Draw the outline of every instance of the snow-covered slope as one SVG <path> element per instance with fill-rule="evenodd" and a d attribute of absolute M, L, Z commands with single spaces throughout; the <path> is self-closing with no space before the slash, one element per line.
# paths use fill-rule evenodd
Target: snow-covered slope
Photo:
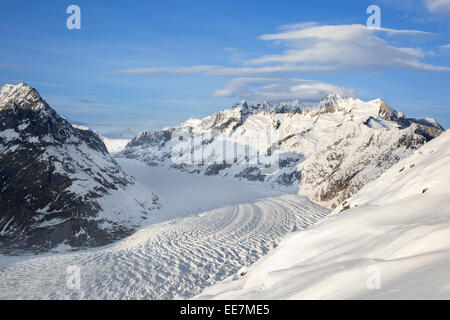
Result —
<path fill-rule="evenodd" d="M 224 110 L 202 119 L 190 119 L 179 126 L 158 131 L 143 132 L 131 141 L 118 157 L 137 159 L 152 165 L 157 165 L 179 169 L 187 172 L 268 183 L 276 187 L 298 188 L 300 193 L 321 204 L 334 208 L 363 187 L 368 182 L 377 178 L 387 169 L 442 132 L 440 125 L 432 119 L 424 120 L 412 119 L 390 108 L 380 99 L 366 102 L 353 98 L 342 98 L 336 95 L 329 95 L 317 104 L 306 104 L 295 101 L 272 105 L 266 102 L 254 106 L 242 101 L 230 109 Z"/>
<path fill-rule="evenodd" d="M 245 277 L 237 275 L 203 292 L 198 298 L 235 299 L 332 299 L 365 298 L 393 299 L 400 298 L 429 298 L 450 299 L 450 185 L 450 130 L 423 146 L 412 155 L 390 168 L 378 179 L 368 184 L 336 211 L 346 210 L 328 217 L 319 224 L 307 231 L 295 233 L 287 237 L 274 252 L 265 257 L 247 270 Z"/>
<path fill-rule="evenodd" d="M 102 136 L 101 138 L 105 145 L 109 153 L 114 154 L 112 153 L 116 153 L 122 151 L 131 140 L 129 139 L 110 139 Z"/>
<path fill-rule="evenodd" d="M 157 198 L 148 190 L 144 191 L 136 185 L 134 179 L 126 174 L 109 154 L 97 134 L 85 128 L 76 128 L 58 114 L 43 100 L 35 89 L 23 83 L 16 85 L 6 85 L 1 88 L 0 97 L 0 251 L 16 254 L 20 250 L 45 250 L 62 244 L 73 247 L 97 246 L 106 244 L 130 234 L 146 219 L 146 215 L 157 206 Z M 116 199 L 120 197 L 120 201 L 112 201 L 106 199 Z"/>

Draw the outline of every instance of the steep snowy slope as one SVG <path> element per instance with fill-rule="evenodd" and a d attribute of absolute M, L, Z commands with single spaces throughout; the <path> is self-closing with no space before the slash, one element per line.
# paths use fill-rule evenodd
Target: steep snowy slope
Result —
<path fill-rule="evenodd" d="M 288 236 L 273 253 L 265 257 L 249 269 L 245 277 L 236 276 L 206 290 L 200 298 L 249 299 L 323 299 L 368 298 L 390 299 L 403 298 L 429 298 L 450 299 L 450 201 L 450 130 L 439 137 L 428 143 L 413 154 L 388 170 L 378 179 L 370 183 L 347 201 L 346 210 L 328 217 L 311 229 Z"/>
<path fill-rule="evenodd" d="M 135 185 L 134 179 L 124 173 L 116 162 L 108 153 L 101 139 L 92 131 L 73 127 L 70 123 L 60 116 L 43 100 L 35 89 L 23 83 L 17 85 L 6 85 L 1 88 L 0 97 L 0 251 L 10 253 L 16 253 L 20 250 L 31 250 L 38 251 L 62 245 L 81 247 L 103 245 L 128 235 L 145 220 L 146 216 L 157 204 L 155 196 Z M 138 193 L 132 194 L 131 189 L 142 190 Z"/>
<path fill-rule="evenodd" d="M 177 127 L 156 131 L 144 132 L 134 138 L 118 156 L 143 161 L 151 165 L 159 165 L 180 169 L 187 172 L 264 182 L 276 187 L 285 186 L 299 188 L 300 193 L 321 204 L 334 208 L 357 191 L 368 182 L 378 177 L 387 169 L 442 132 L 440 125 L 432 119 L 424 120 L 412 119 L 390 108 L 380 99 L 366 102 L 353 98 L 342 98 L 336 95 L 329 95 L 317 104 L 306 104 L 294 101 L 272 105 L 266 102 L 251 106 L 245 102 L 202 119 L 191 119 Z"/>

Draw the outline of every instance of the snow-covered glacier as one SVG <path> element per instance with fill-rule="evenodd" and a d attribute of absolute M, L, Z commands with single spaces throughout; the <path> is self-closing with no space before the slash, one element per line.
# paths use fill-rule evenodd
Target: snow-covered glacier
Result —
<path fill-rule="evenodd" d="M 150 224 L 126 239 L 103 248 L 63 254 L 49 253 L 45 255 L 13 257 L 0 256 L 0 299 L 172 299 L 191 298 L 207 287 L 249 266 L 274 249 L 285 235 L 293 231 L 307 229 L 328 214 L 328 210 L 313 203 L 304 197 L 299 197 L 295 194 L 284 194 L 261 185 L 221 180 L 216 177 L 197 176 L 161 168 L 151 167 L 133 160 L 119 160 L 126 173 L 136 177 L 137 183 L 156 192 L 164 206 L 156 214 L 149 217 Z M 74 290 L 67 286 L 67 267 L 76 266 L 80 271 L 80 290 Z"/>

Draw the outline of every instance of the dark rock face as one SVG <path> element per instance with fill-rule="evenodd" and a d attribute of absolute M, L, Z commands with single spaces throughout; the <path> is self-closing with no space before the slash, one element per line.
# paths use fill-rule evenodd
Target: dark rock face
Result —
<path fill-rule="evenodd" d="M 53 110 L 39 95 L 37 91 L 22 83 L 16 86 L 5 85 L 0 91 L 0 188 L 1 192 L 0 211 L 0 252 L 7 253 L 26 251 L 41 251 L 50 249 L 62 244 L 78 248 L 104 245 L 128 235 L 133 231 L 132 227 L 111 224 L 107 220 L 96 217 L 102 208 L 97 200 L 112 191 L 134 184 L 134 180 L 123 172 L 114 159 L 110 157 L 101 139 L 93 131 L 77 129 Z M 103 224 L 109 224 L 107 229 Z"/>
<path fill-rule="evenodd" d="M 293 171 L 289 173 L 284 173 L 277 177 L 275 181 L 278 184 L 284 186 L 289 186 L 299 182 L 301 179 L 301 177 L 302 175 L 300 171 L 293 170 L 295 171 Z"/>
<path fill-rule="evenodd" d="M 220 171 L 224 170 L 231 167 L 231 165 L 229 164 L 213 164 L 208 167 L 205 172 L 205 175 L 210 176 L 219 175 Z"/>
<path fill-rule="evenodd" d="M 136 137 L 131 141 L 128 144 L 130 147 L 141 146 L 143 145 L 147 147 L 164 147 L 167 142 L 172 138 L 172 130 L 163 130 L 161 131 L 156 131 L 144 132 L 137 137 Z"/>
<path fill-rule="evenodd" d="M 249 181 L 257 181 L 261 182 L 265 181 L 266 176 L 261 173 L 261 169 L 257 167 L 249 167 L 247 168 L 246 168 L 241 172 L 239 174 L 235 175 L 235 178 L 241 178 L 245 179 Z"/>

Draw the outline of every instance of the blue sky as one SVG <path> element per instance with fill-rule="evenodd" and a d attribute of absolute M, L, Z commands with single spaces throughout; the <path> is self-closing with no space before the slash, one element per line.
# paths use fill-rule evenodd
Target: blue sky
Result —
<path fill-rule="evenodd" d="M 413 117 L 434 117 L 447 129 L 450 125 L 450 0 L 372 1 L 232 1 L 98 1 L 53 1 L 3 0 L 0 5 L 0 84 L 24 82 L 38 89 L 41 94 L 57 111 L 73 121 L 85 124 L 104 133 L 127 128 L 135 130 L 156 129 L 180 123 L 192 116 L 201 117 L 230 106 L 240 99 L 277 101 L 298 98 L 314 100 L 331 91 L 368 100 L 380 97 L 393 107 Z M 66 7 L 76 3 L 81 9 L 81 30 L 68 30 L 66 26 Z M 368 29 L 365 25 L 368 17 L 366 10 L 371 3 L 381 7 L 381 30 Z"/>

